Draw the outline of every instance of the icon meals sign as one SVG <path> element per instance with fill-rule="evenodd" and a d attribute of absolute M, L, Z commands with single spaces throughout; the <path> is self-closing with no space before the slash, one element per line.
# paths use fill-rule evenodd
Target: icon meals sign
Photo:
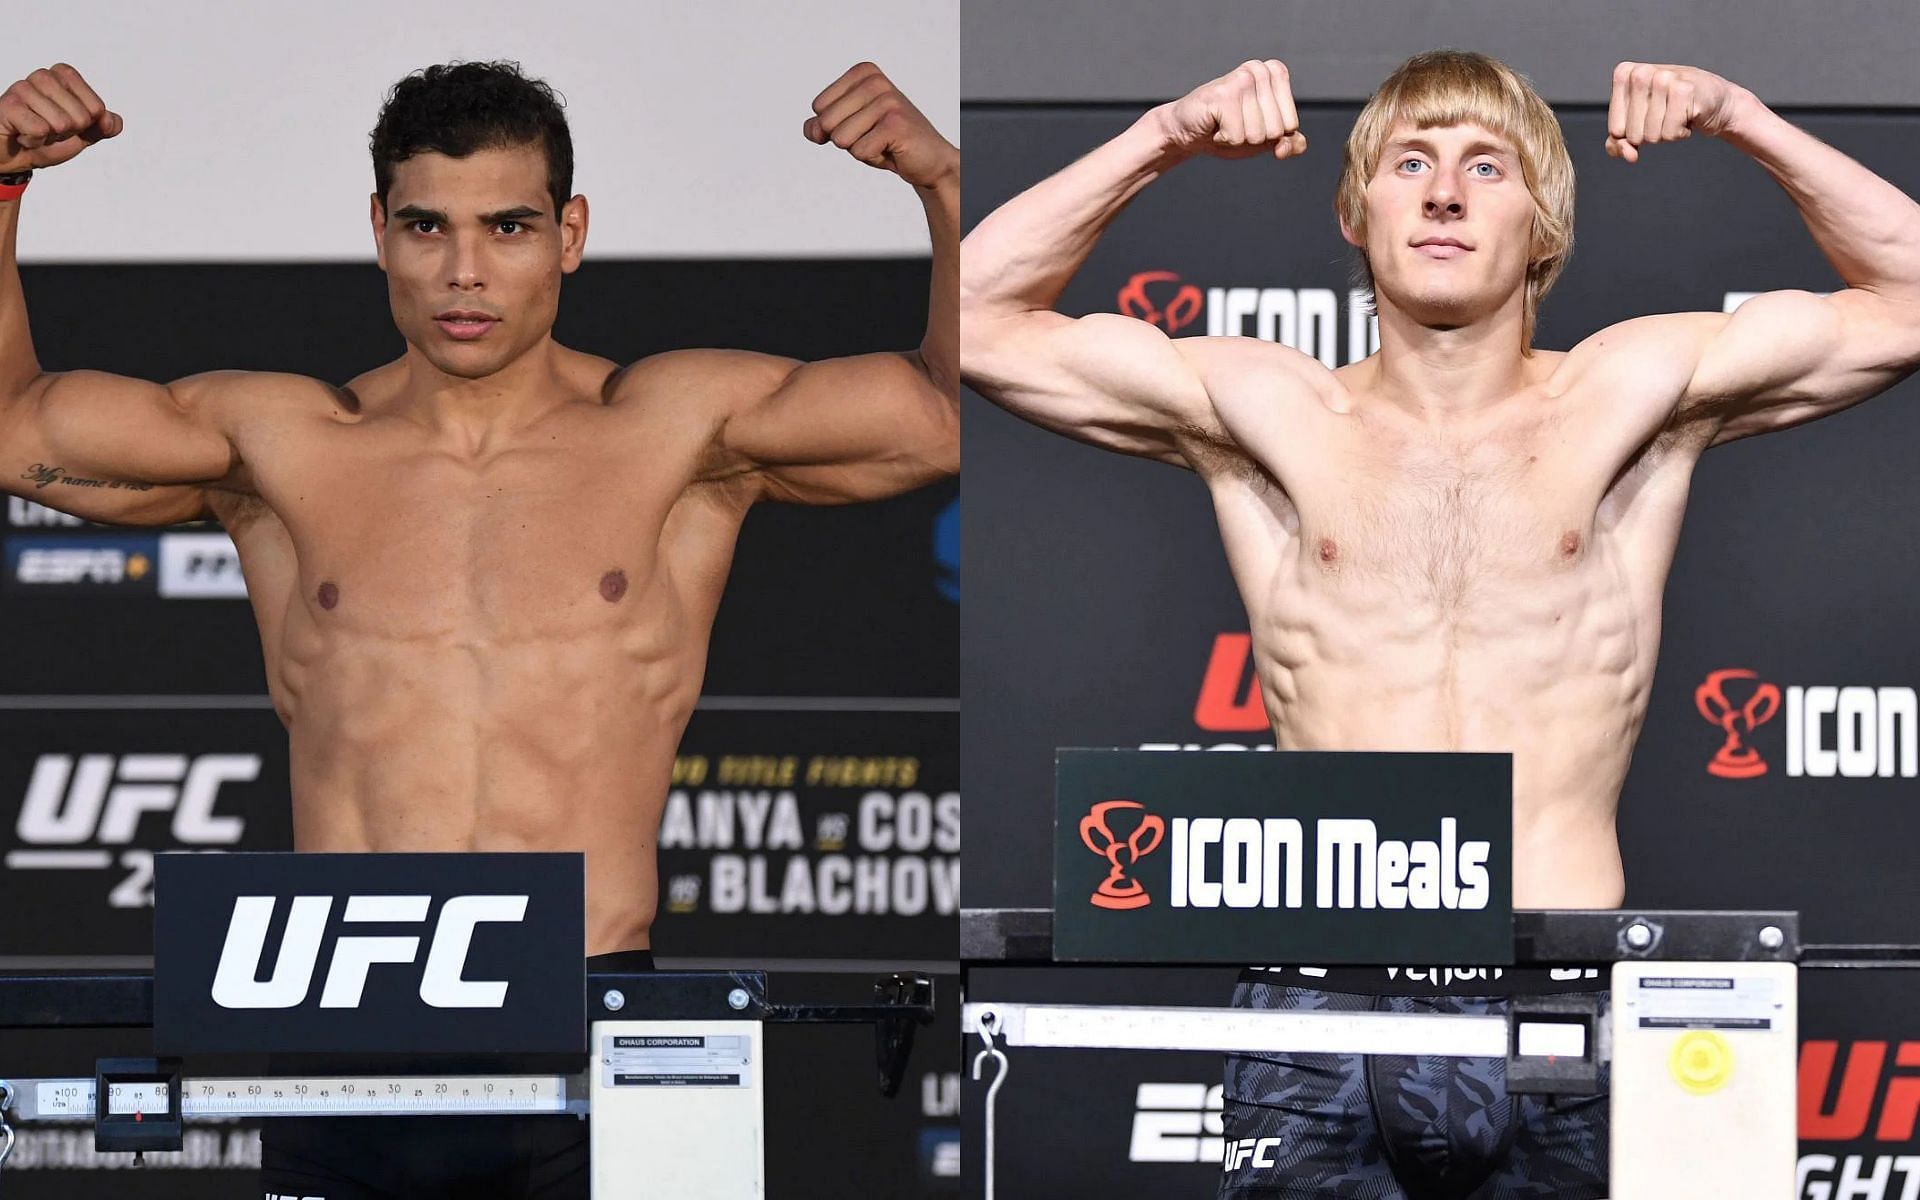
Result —
<path fill-rule="evenodd" d="M 1294 752 L 1250 754 L 1061 750 L 1056 763 L 1055 954 L 1059 960 L 1260 964 L 1511 964 L 1511 757 L 1491 754 Z"/>

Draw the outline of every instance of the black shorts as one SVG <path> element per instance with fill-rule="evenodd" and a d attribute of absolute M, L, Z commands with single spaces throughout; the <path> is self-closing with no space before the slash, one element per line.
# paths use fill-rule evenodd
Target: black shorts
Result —
<path fill-rule="evenodd" d="M 1600 1095 L 1564 1097 L 1506 1093 L 1505 1059 L 1334 1054 L 1229 1055 L 1223 1095 L 1225 1150 L 1219 1200 L 1294 1198 L 1374 1200 L 1518 1200 L 1602 1200 L 1608 1193 L 1608 1071 L 1602 1066 Z M 1304 974 L 1295 969 L 1246 972 L 1235 991 L 1234 1006 L 1259 1009 L 1502 1015 L 1513 995 L 1605 991 L 1605 974 L 1568 980 L 1542 969 L 1505 969 L 1500 978 L 1390 977 L 1382 967 Z"/>
<path fill-rule="evenodd" d="M 590 1189 L 590 1121 L 568 1113 L 517 1116 L 272 1118 L 262 1122 L 261 1194 L 265 1200 L 429 1200 L 442 1197 L 463 1200 L 587 1200 Z M 653 970 L 650 951 L 631 951 L 588 958 L 588 972 Z"/>

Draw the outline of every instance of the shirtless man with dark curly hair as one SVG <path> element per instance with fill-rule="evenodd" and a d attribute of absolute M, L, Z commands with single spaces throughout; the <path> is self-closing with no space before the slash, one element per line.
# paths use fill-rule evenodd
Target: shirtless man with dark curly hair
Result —
<path fill-rule="evenodd" d="M 830 505 L 893 496 L 957 471 L 957 301 L 959 154 L 876 66 L 863 62 L 819 93 L 802 133 L 900 177 L 924 205 L 934 254 L 926 336 L 916 349 L 809 363 L 739 351 L 681 350 L 622 365 L 559 345 L 551 338 L 562 280 L 582 262 L 589 202 L 571 193 L 572 147 L 553 91 L 505 63 L 431 67 L 396 84 L 373 133 L 372 235 L 405 354 L 341 386 L 288 374 L 228 370 L 161 384 L 89 371 L 43 372 L 35 356 L 14 253 L 27 173 L 62 164 L 126 126 L 71 65 L 37 70 L 0 93 L 0 486 L 85 519 L 154 526 L 215 516 L 233 537 L 261 633 L 269 694 L 290 736 L 294 846 L 301 851 L 584 851 L 588 949 L 598 970 L 644 967 L 657 903 L 657 833 L 676 747 L 701 689 L 708 639 L 744 514 L 759 500 Z M 517 1177 L 535 1195 L 585 1194 L 584 1123 L 456 1119 L 458 1151 L 417 1118 L 379 1125 L 269 1121 L 264 1137 L 267 1191 L 339 1199 L 366 1187 L 407 1188 L 461 1167 L 487 1178 Z"/>

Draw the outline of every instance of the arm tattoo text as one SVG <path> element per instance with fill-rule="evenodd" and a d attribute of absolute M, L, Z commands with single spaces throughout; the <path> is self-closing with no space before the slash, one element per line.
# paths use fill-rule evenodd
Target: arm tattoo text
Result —
<path fill-rule="evenodd" d="M 62 467 L 34 463 L 20 478 L 34 482 L 37 491 L 53 484 L 75 487 L 118 490 L 149 491 L 156 485 L 136 481 L 108 480 L 80 477 L 67 474 Z"/>

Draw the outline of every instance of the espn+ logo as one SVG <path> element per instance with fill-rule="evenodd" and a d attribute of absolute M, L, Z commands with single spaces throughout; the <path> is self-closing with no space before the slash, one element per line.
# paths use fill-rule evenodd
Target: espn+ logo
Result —
<path fill-rule="evenodd" d="M 301 1006 L 311 994 L 335 897 L 310 895 L 293 896 L 279 953 L 269 978 L 259 979 L 265 944 L 279 898 L 259 895 L 236 897 L 211 991 L 212 1000 L 228 1009 L 281 1009 Z M 421 1001 L 435 1008 L 498 1008 L 504 1006 L 508 982 L 462 979 L 475 927 L 488 922 L 518 923 L 525 919 L 528 895 L 454 895 L 444 903 L 435 926 L 418 992 Z M 358 1008 L 371 966 L 378 964 L 410 964 L 418 957 L 421 937 L 413 935 L 338 935 L 334 937 L 319 1008 Z M 344 923 L 424 924 L 433 898 L 425 895 L 355 895 L 347 897 L 342 916 Z"/>
<path fill-rule="evenodd" d="M 152 849 L 130 847 L 146 814 L 169 814 L 168 829 L 175 844 L 190 847 L 233 846 L 242 840 L 245 818 L 215 813 L 221 788 L 258 780 L 263 760 L 256 754 L 141 754 L 41 754 L 35 762 L 14 828 L 21 847 L 6 853 L 7 869 L 105 869 L 117 864 L 129 873 L 109 894 L 109 905 L 118 909 L 152 906 Z M 110 847 L 127 847 L 116 854 Z"/>

